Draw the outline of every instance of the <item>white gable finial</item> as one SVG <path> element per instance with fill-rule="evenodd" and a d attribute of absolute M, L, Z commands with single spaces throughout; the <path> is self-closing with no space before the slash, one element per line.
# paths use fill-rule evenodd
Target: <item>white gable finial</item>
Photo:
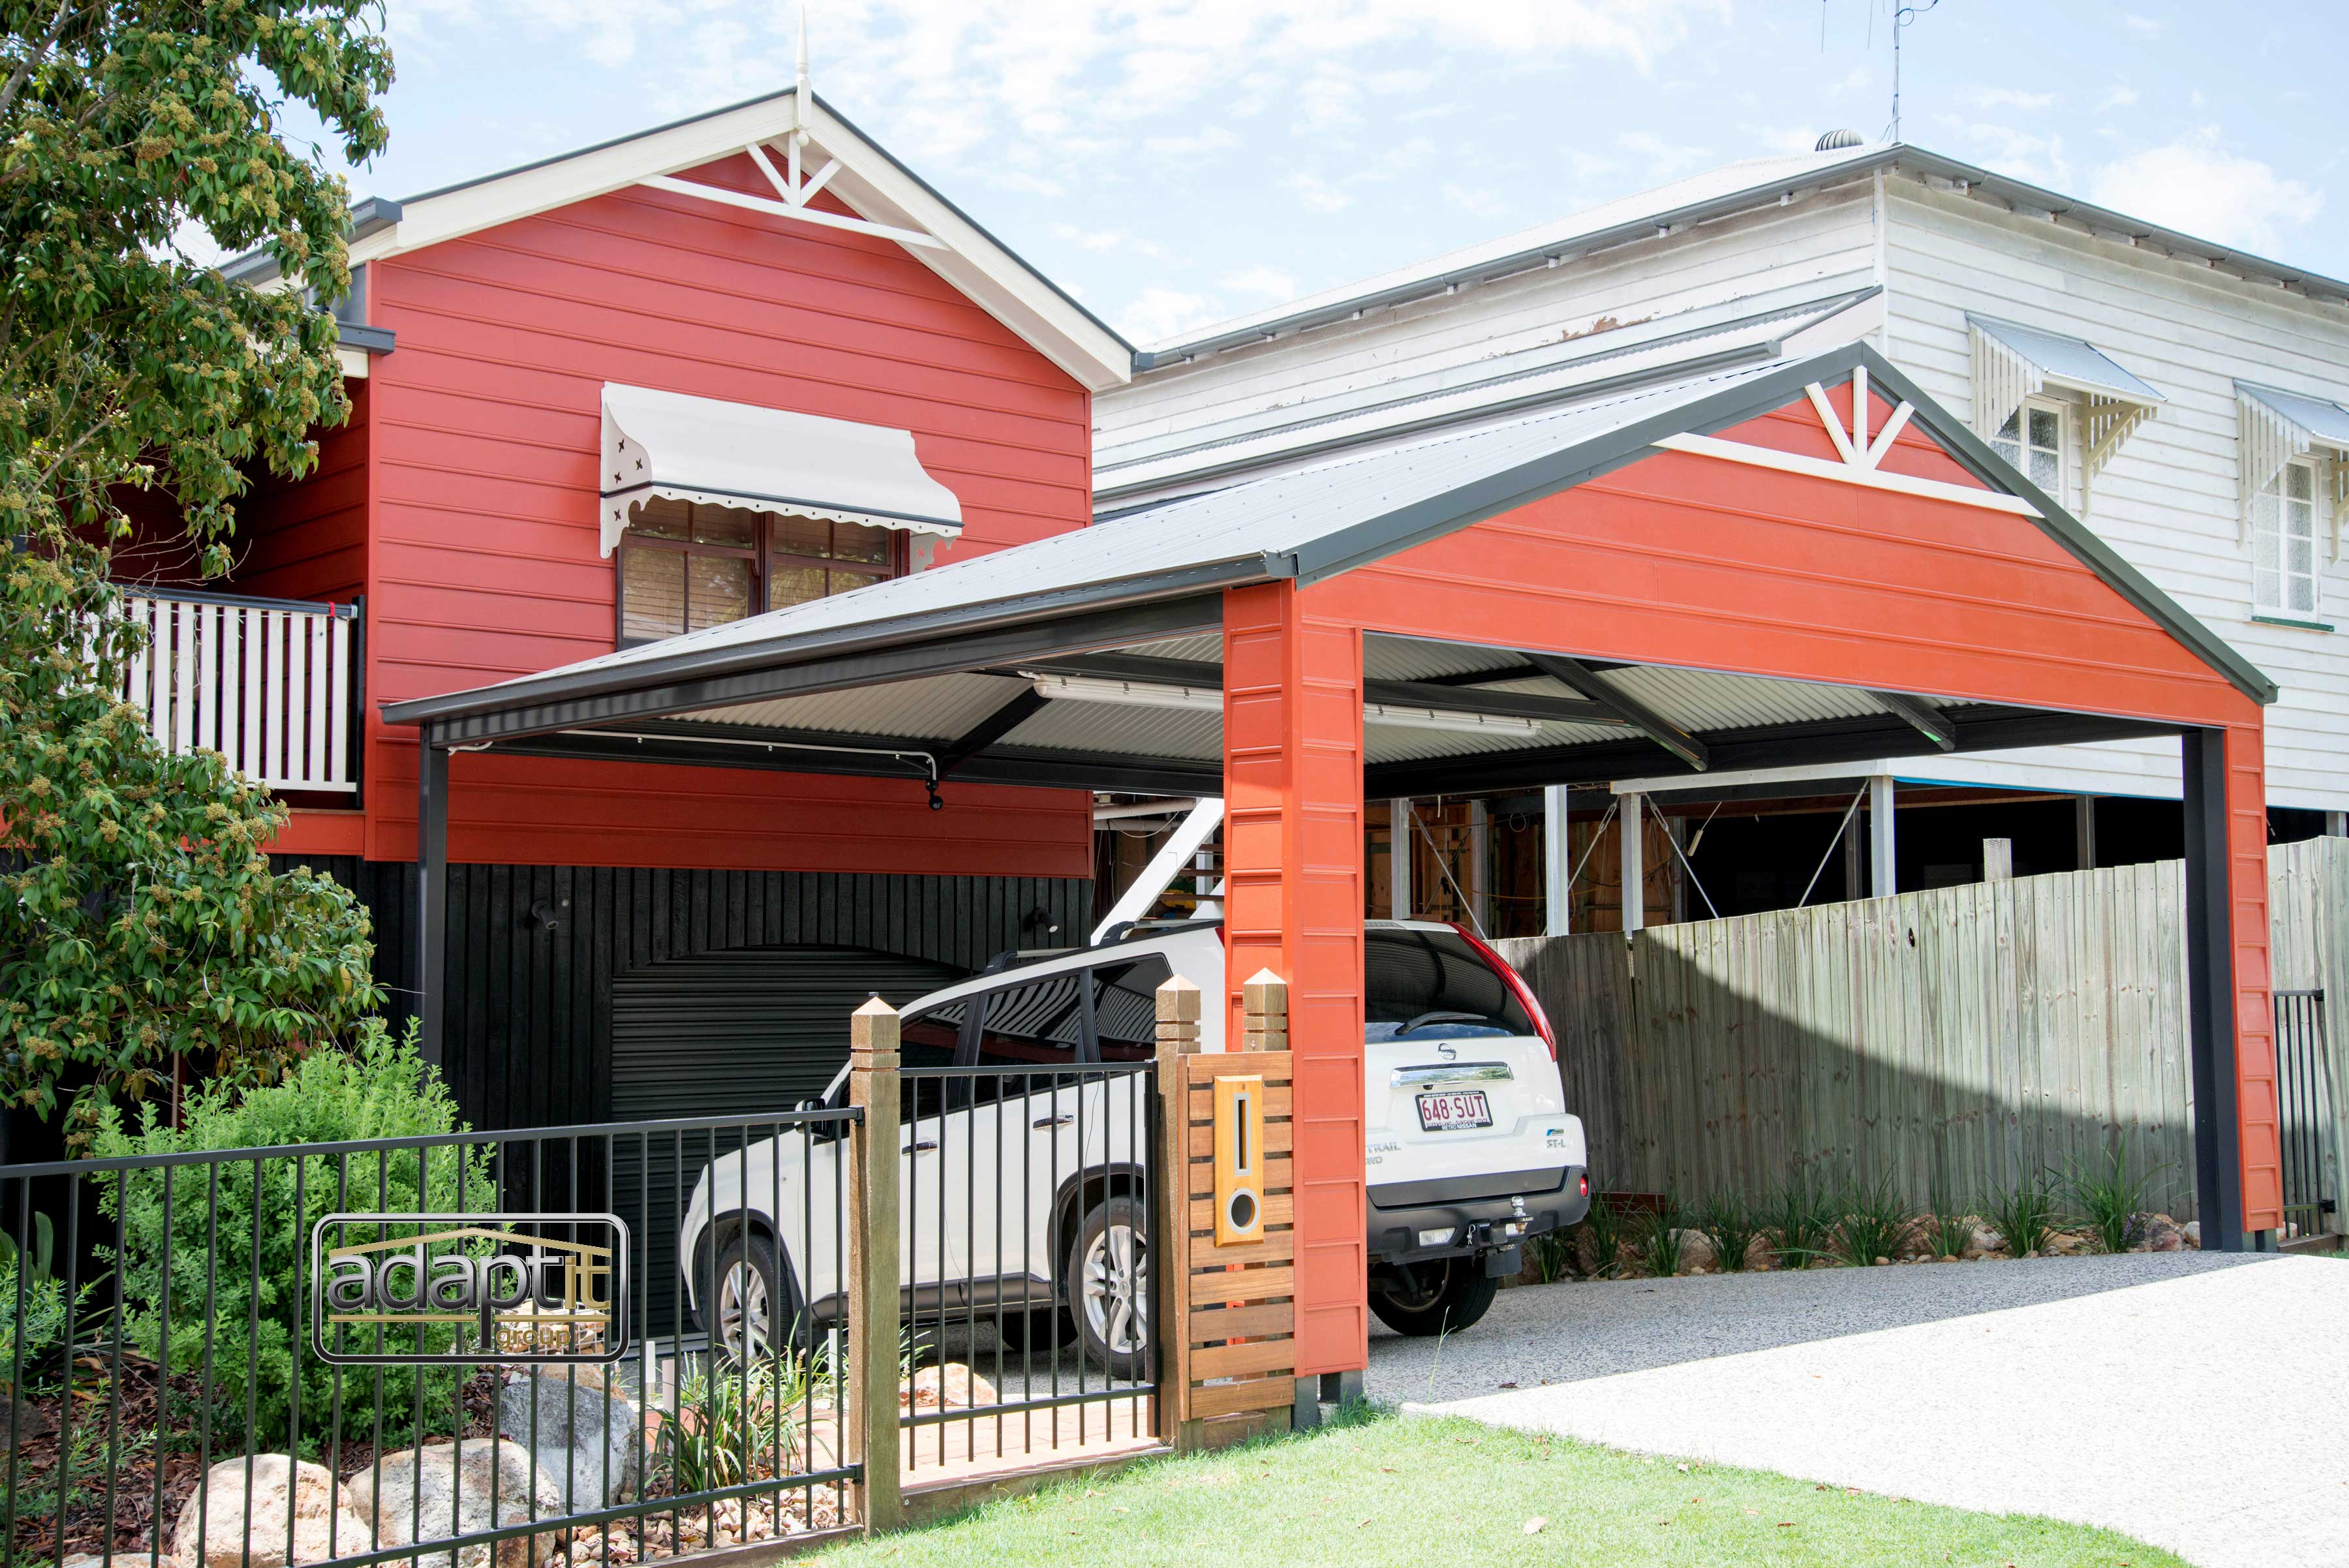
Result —
<path fill-rule="evenodd" d="M 803 142 L 806 138 L 806 127 L 812 120 L 810 107 L 812 98 L 806 6 L 803 3 L 799 11 L 795 89 L 793 97 L 793 130 L 795 138 Z"/>

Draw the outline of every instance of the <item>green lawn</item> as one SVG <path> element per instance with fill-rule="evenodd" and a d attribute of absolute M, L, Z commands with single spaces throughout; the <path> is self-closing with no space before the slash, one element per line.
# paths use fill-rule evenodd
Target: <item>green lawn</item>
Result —
<path fill-rule="evenodd" d="M 988 1505 L 944 1524 L 833 1550 L 815 1560 L 833 1568 L 941 1565 L 1207 1568 L 1284 1568 L 1303 1563 L 1423 1568 L 1433 1563 L 1733 1568 L 1748 1564 L 1903 1568 L 1945 1563 L 2025 1568 L 2183 1568 L 2183 1560 L 2114 1533 L 2034 1518 L 1981 1514 L 1827 1488 L 1780 1476 L 1634 1456 L 1573 1441 L 1517 1435 L 1457 1420 L 1407 1420 L 1369 1411 L 1315 1435 L 1262 1442 L 1216 1455 L 1163 1460 Z"/>

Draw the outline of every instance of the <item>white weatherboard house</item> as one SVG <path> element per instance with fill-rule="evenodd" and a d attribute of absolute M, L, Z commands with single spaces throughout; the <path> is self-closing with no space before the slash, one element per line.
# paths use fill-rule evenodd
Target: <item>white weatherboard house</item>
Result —
<path fill-rule="evenodd" d="M 1095 400 L 1097 512 L 1105 515 L 1236 481 L 1514 418 L 1565 399 L 1864 337 L 1989 439 L 2131 562 L 2281 685 L 2267 727 L 2270 807 L 2320 811 L 2336 834 L 2349 807 L 2349 572 L 2340 558 L 2349 500 L 2349 285 L 2169 231 L 1902 144 L 1867 144 L 1836 132 L 1815 152 L 1744 161 L 1433 260 L 1197 332 L 1145 352 L 1133 384 Z M 2177 799 L 2180 787 L 2175 744 L 2144 741 L 1838 769 L 1936 784 L 2069 794 Z M 1717 790 L 1799 778 L 1781 774 L 1704 780 Z M 1619 781 L 1619 794 L 1693 781 Z"/>

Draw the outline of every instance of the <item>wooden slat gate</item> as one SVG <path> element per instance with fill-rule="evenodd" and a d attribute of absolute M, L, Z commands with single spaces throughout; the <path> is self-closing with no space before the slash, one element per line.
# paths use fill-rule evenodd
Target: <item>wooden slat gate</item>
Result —
<path fill-rule="evenodd" d="M 1163 1437 L 1178 1449 L 1214 1447 L 1272 1426 L 1285 1427 L 1296 1397 L 1294 1194 L 1292 1160 L 1292 1073 L 1287 1030 L 1287 985 L 1268 971 L 1245 986 L 1246 1035 L 1241 1051 L 1201 1055 L 1198 1049 L 1199 990 L 1178 975 L 1158 992 L 1159 1077 L 1167 1109 L 1162 1168 L 1180 1173 L 1161 1210 L 1160 1298 L 1168 1315 L 1160 1345 L 1178 1359 L 1177 1375 L 1161 1377 Z M 1216 1078 L 1260 1076 L 1265 1089 L 1261 1238 L 1239 1244 L 1217 1244 L 1214 1108 Z"/>

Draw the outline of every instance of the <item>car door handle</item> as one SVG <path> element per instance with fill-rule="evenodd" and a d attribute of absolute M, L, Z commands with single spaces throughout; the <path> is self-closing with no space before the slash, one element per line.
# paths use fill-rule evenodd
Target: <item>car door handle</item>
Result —
<path fill-rule="evenodd" d="M 932 1140 L 915 1141 L 906 1147 L 906 1152 L 935 1152 L 937 1148 L 937 1144 Z"/>
<path fill-rule="evenodd" d="M 1033 1128 L 1040 1130 L 1072 1125 L 1075 1118 L 1071 1114 L 1038 1118 L 1030 1124 Z"/>

